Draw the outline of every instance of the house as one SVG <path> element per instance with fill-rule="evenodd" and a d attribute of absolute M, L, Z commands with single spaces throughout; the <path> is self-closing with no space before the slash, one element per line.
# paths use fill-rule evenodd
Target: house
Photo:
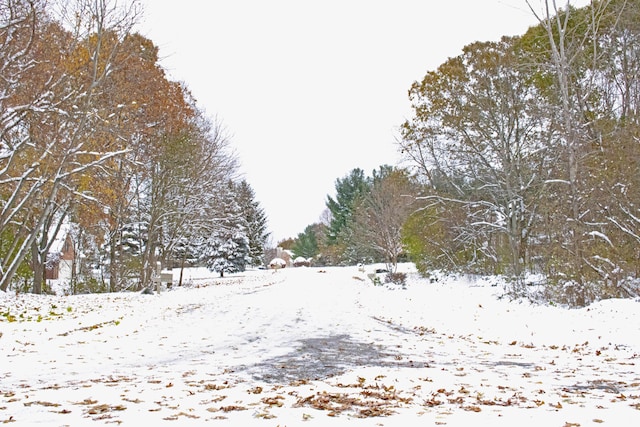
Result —
<path fill-rule="evenodd" d="M 274 269 L 276 269 L 285 268 L 287 265 L 286 261 L 281 258 L 273 258 L 275 259 L 271 260 L 269 264 L 269 268 Z"/>
<path fill-rule="evenodd" d="M 47 256 L 46 279 L 50 280 L 71 281 L 75 257 L 76 256 L 74 243 L 70 231 L 70 227 L 65 223 L 60 229 L 55 239 L 50 248 Z"/>
<path fill-rule="evenodd" d="M 285 265 L 289 267 L 293 265 L 293 254 L 290 250 L 286 250 L 281 247 L 277 247 L 276 250 L 276 258 L 279 258 L 283 260 L 287 264 Z"/>

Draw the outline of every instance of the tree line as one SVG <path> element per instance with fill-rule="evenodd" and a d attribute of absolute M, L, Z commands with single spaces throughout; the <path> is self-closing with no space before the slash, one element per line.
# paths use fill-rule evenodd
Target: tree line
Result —
<path fill-rule="evenodd" d="M 488 42 L 473 42 L 411 86 L 408 93 L 413 115 L 401 126 L 398 141 L 405 167 L 398 171 L 412 182 L 413 190 L 396 188 L 386 199 L 388 205 L 401 206 L 392 198 L 405 193 L 416 196 L 408 210 L 390 214 L 383 223 L 377 223 L 376 199 L 384 192 L 379 188 L 372 193 L 370 182 L 359 169 L 336 182 L 336 198 L 327 198 L 328 218 L 315 226 L 320 255 L 334 257 L 333 262 L 352 261 L 365 255 L 356 251 L 375 249 L 378 258 L 392 263 L 394 251 L 410 257 L 421 272 L 444 271 L 477 274 L 500 274 L 510 278 L 514 295 L 530 294 L 529 279 L 532 273 L 543 277 L 544 298 L 580 306 L 601 298 L 630 296 L 639 294 L 640 249 L 640 138 L 640 2 L 636 0 L 597 0 L 582 8 L 556 8 L 556 2 L 543 1 L 541 11 L 526 1 L 539 23 L 521 35 Z M 402 221 L 399 234 L 403 249 L 383 250 L 373 241 L 389 234 L 385 230 L 392 227 L 391 217 Z M 293 247 L 301 251 L 312 229 L 300 234 Z"/>
<path fill-rule="evenodd" d="M 286 239 L 278 244 L 284 248 L 292 250 L 295 255 L 313 259 L 314 264 L 325 265 L 350 265 L 375 262 L 385 263 L 389 271 L 394 272 L 399 261 L 407 260 L 408 254 L 404 243 L 403 230 L 407 219 L 421 206 L 417 198 L 423 192 L 421 182 L 407 169 L 383 164 L 369 176 L 361 168 L 356 168 L 335 182 L 336 196 L 327 196 L 325 213 L 319 222 L 309 225 L 293 239 Z"/>
<path fill-rule="evenodd" d="M 48 266 L 57 261 L 50 249 L 61 230 L 68 230 L 76 251 L 70 291 L 138 289 L 149 284 L 156 261 L 170 267 L 201 263 L 220 273 L 242 270 L 248 264 L 260 263 L 267 236 L 266 217 L 249 184 L 238 174 L 238 161 L 220 123 L 204 114 L 184 83 L 169 80 L 159 62 L 157 46 L 134 30 L 142 12 L 137 1 L 77 0 L 58 2 L 42 0 L 14 0 L 0 3 L 0 217 L 0 290 L 12 288 L 42 293 Z"/>

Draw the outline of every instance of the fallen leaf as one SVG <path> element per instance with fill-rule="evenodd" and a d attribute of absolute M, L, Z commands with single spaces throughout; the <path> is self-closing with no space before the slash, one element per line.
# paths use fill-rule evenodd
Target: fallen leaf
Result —
<path fill-rule="evenodd" d="M 94 406 L 87 411 L 88 413 L 93 415 L 107 412 L 110 410 L 110 406 L 106 404 L 100 404 L 102 405 L 98 405 Z"/>
<path fill-rule="evenodd" d="M 222 385 L 210 384 L 206 384 L 205 386 L 205 390 L 221 390 L 229 387 Z"/>
<path fill-rule="evenodd" d="M 80 402 L 76 402 L 73 404 L 80 405 L 93 405 L 97 403 L 97 400 L 93 400 L 88 398 Z"/>
<path fill-rule="evenodd" d="M 433 395 L 429 400 L 425 401 L 424 405 L 430 407 L 438 406 L 443 404 L 443 402 L 439 400 L 437 400 Z"/>
<path fill-rule="evenodd" d="M 276 406 L 280 407 L 283 406 L 283 402 L 280 401 L 285 399 L 283 398 L 285 397 L 277 395 L 279 396 L 271 397 L 267 397 L 262 399 L 261 401 L 266 404 L 272 406 Z"/>
<path fill-rule="evenodd" d="M 261 412 L 263 413 L 258 413 L 254 414 L 254 417 L 257 418 L 266 419 L 270 419 L 277 418 L 276 416 L 267 412 Z"/>
<path fill-rule="evenodd" d="M 87 413 L 92 415 L 103 414 L 113 411 L 122 411 L 126 410 L 126 407 L 122 405 L 117 405 L 99 404 L 101 405 L 96 405 L 91 408 L 87 410 Z"/>
<path fill-rule="evenodd" d="M 241 411 L 243 411 L 247 409 L 247 408 L 242 406 L 232 405 L 223 407 L 219 408 L 224 412 Z"/>
<path fill-rule="evenodd" d="M 31 402 L 26 402 L 25 401 L 24 406 L 28 407 L 34 405 L 38 405 L 46 407 L 57 407 L 61 406 L 61 405 L 57 403 L 53 403 L 44 401 L 35 401 Z"/>

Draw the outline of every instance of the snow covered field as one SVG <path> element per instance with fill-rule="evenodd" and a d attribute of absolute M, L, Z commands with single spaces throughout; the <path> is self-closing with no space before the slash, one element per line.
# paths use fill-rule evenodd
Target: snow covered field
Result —
<path fill-rule="evenodd" d="M 640 302 L 632 300 L 608 300 L 577 311 L 499 298 L 504 290 L 484 280 L 444 279 L 432 284 L 410 272 L 407 290 L 396 286 L 374 286 L 365 273 L 346 268 L 306 268 L 248 272 L 222 279 L 194 274 L 188 286 L 154 295 L 130 293 L 56 297 L 0 293 L 0 422 L 18 425 L 75 426 L 98 425 L 196 425 L 281 426 L 315 425 L 382 426 L 430 425 L 552 426 L 639 425 L 640 413 Z"/>

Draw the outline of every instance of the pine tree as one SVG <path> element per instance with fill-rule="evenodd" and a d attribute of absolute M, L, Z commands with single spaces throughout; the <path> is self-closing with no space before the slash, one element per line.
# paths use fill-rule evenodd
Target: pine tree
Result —
<path fill-rule="evenodd" d="M 249 261 L 249 240 L 245 232 L 244 227 L 239 226 L 234 230 L 229 230 L 221 229 L 213 238 L 209 243 L 210 250 L 207 254 L 207 260 L 206 264 L 209 269 L 220 273 L 220 277 L 224 277 L 224 272 L 231 273 L 244 271 Z"/>
<path fill-rule="evenodd" d="M 336 192 L 336 198 L 334 199 L 330 196 L 327 197 L 326 207 L 330 210 L 332 217 L 329 225 L 327 237 L 329 244 L 335 244 L 340 243 L 342 237 L 348 233 L 348 228 L 353 218 L 354 211 L 357 204 L 370 189 L 370 181 L 365 175 L 363 169 L 355 168 L 348 175 L 341 179 L 337 179 L 335 184 Z"/>
<path fill-rule="evenodd" d="M 262 264 L 263 257 L 267 240 L 270 234 L 267 230 L 267 217 L 263 209 L 255 199 L 255 193 L 249 184 L 244 179 L 236 184 L 237 202 L 239 203 L 242 215 L 246 221 L 246 234 L 249 241 L 249 265 L 253 266 L 257 266 Z"/>
<path fill-rule="evenodd" d="M 247 221 L 243 214 L 241 206 L 238 200 L 237 184 L 229 180 L 223 188 L 214 202 L 213 222 L 215 223 L 211 233 L 205 241 L 202 247 L 201 257 L 207 267 L 212 271 L 218 272 L 222 278 L 225 273 L 243 272 L 250 261 L 250 252 L 249 239 L 247 233 Z"/>
<path fill-rule="evenodd" d="M 306 258 L 311 258 L 316 257 L 319 252 L 317 233 L 321 226 L 318 224 L 311 224 L 306 227 L 303 233 L 299 233 L 295 242 L 292 248 L 293 251 L 296 256 L 300 256 Z"/>

